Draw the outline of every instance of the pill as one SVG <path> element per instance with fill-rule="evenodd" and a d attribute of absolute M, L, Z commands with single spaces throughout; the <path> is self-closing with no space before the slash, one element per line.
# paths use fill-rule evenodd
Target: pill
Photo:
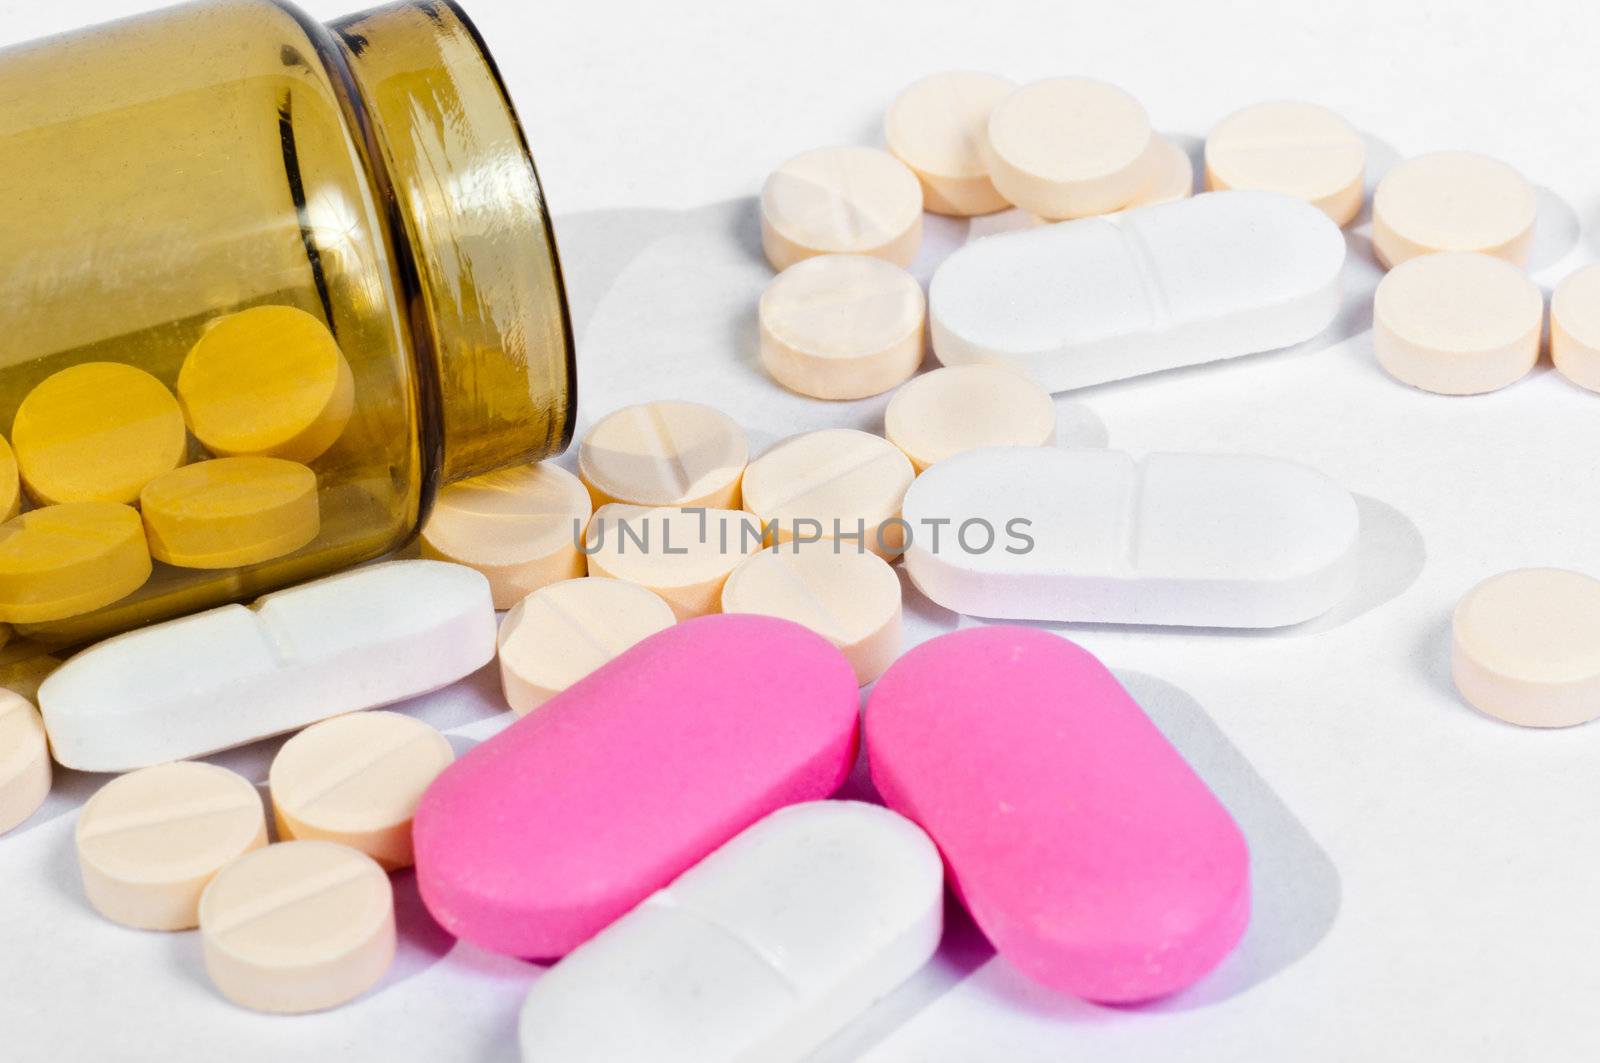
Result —
<path fill-rule="evenodd" d="M 590 523 L 585 543 L 591 575 L 633 582 L 662 597 L 679 620 L 714 612 L 720 608 L 720 594 L 726 578 L 742 559 L 762 547 L 762 527 L 747 513 L 722 509 L 663 507 L 651 508 L 614 504 L 599 507 Z"/>
<path fill-rule="evenodd" d="M 343 844 L 371 856 L 387 871 L 412 865 L 411 821 L 422 792 L 454 759 L 453 747 L 441 732 L 424 722 L 395 712 L 369 711 L 335 717 L 313 725 L 290 738 L 271 761 L 269 788 L 279 839 L 319 839 Z"/>
<path fill-rule="evenodd" d="M 1115 86 L 1087 78 L 1068 77 L 1045 80 L 1023 86 L 994 105 L 987 123 L 986 158 L 991 179 L 1002 196 L 1017 206 L 1048 219 L 1080 218 L 1125 208 L 1147 186 L 1158 150 L 1145 109 L 1131 96 Z"/>
<path fill-rule="evenodd" d="M 355 386 L 350 366 L 328 327 L 315 316 L 289 305 L 256 306 L 212 321 L 185 357 L 177 379 L 177 393 L 192 432 L 207 449 L 217 456 L 251 455 L 276 457 L 304 463 L 316 460 L 340 437 L 352 416 Z"/>
<path fill-rule="evenodd" d="M 359 996 L 381 980 L 395 956 L 396 934 L 392 886 L 382 868 L 367 855 L 331 842 L 312 840 L 277 843 L 244 855 L 225 866 L 206 889 L 200 901 L 200 928 L 206 970 L 223 996 L 244 1007 L 271 1013 L 301 1013 L 335 1007 Z"/>
<path fill-rule="evenodd" d="M 1049 393 L 1025 376 L 1003 367 L 976 364 L 943 367 L 910 381 L 895 393 L 885 411 L 885 436 L 906 455 L 918 474 L 937 461 L 968 450 L 997 445 L 1042 446 L 1054 442 L 1056 425 L 1055 406 Z"/>
<path fill-rule="evenodd" d="M 1570 274 L 1557 285 L 1551 300 L 1551 353 L 1556 369 L 1573 382 L 1592 391 L 1600 391 L 1600 265 L 1591 265 Z"/>
<path fill-rule="evenodd" d="M 141 587 L 152 573 L 151 558 L 139 513 L 130 506 L 98 500 L 47 506 L 21 514 L 0 526 L 0 622 L 37 623 L 81 615 L 119 600 Z"/>
<path fill-rule="evenodd" d="M 153 766 L 112 779 L 95 793 L 80 812 L 75 831 L 76 850 L 86 897 L 101 915 L 123 925 L 152 930 L 182 930 L 198 926 L 201 894 L 218 871 L 242 854 L 267 845 L 266 822 L 260 795 L 246 779 L 227 769 L 205 763 L 184 761 Z"/>
<path fill-rule="evenodd" d="M 501 622 L 498 639 L 498 656 L 503 692 L 511 709 L 523 716 L 646 637 L 673 625 L 678 620 L 669 604 L 656 593 L 639 584 L 616 579 L 591 577 L 564 581 L 542 588 L 512 607 Z"/>
<path fill-rule="evenodd" d="M 822 399 L 841 400 L 864 398 L 890 390 L 913 375 L 923 359 L 925 301 L 920 284 L 902 268 L 874 257 L 859 255 L 821 255 L 800 262 L 780 273 L 765 290 L 759 302 L 759 352 L 763 365 L 777 382 L 800 394 Z"/>
<path fill-rule="evenodd" d="M 889 151 L 914 172 L 921 183 L 924 208 L 932 213 L 960 216 L 981 215 L 1006 209 L 1011 204 L 997 191 L 989 177 L 985 152 L 988 118 L 995 105 L 1016 88 L 1010 80 L 990 74 L 967 71 L 948 71 L 924 77 L 904 89 L 889 107 L 885 120 L 885 140 Z"/>
<path fill-rule="evenodd" d="M 1455 686 L 1467 703 L 1485 713 L 1514 724 L 1531 727 L 1567 727 L 1600 717 L 1600 581 L 1581 573 L 1554 568 L 1526 568 L 1496 575 L 1475 586 L 1461 599 L 1454 611 L 1451 667 Z"/>
<path fill-rule="evenodd" d="M 37 704 L 39 687 L 46 678 L 62 665 L 61 659 L 47 654 L 35 654 L 19 659 L 0 664 L 0 689 L 9 690 L 19 694 L 31 703 Z"/>
<path fill-rule="evenodd" d="M 854 429 L 826 429 L 791 437 L 778 443 L 749 465 L 745 480 L 744 507 L 759 518 L 771 542 L 830 539 L 849 541 L 886 557 L 900 553 L 905 537 L 900 521 L 901 500 L 915 475 L 910 460 L 884 438 Z"/>
<path fill-rule="evenodd" d="M 176 399 L 155 376 L 132 366 L 108 362 L 87 362 L 58 371 L 39 383 L 18 406 L 10 438 L 22 481 L 31 497 L 40 505 L 88 501 L 134 504 L 144 484 L 184 462 L 187 442 L 183 415 Z"/>
<path fill-rule="evenodd" d="M 39 713 L 26 698 L 10 690 L 0 690 L 0 835 L 24 823 L 41 806 L 48 795 L 52 780 L 52 768 L 45 731 Z"/>
<path fill-rule="evenodd" d="M 1374 193 L 1372 241 L 1376 256 L 1383 265 L 1391 268 L 1418 256 L 1440 251 L 1470 251 L 1493 255 L 1519 266 L 1526 266 L 1531 249 L 1537 210 L 1536 191 L 1514 168 L 1493 158 L 1468 152 L 1452 151 L 1417 156 L 1394 167 L 1380 181 Z"/>
<path fill-rule="evenodd" d="M 740 481 L 748 459 L 748 446 L 744 430 L 723 413 L 703 404 L 681 401 L 658 401 L 626 407 L 607 415 L 586 434 L 579 448 L 578 471 L 597 508 L 613 501 L 644 506 L 702 506 L 714 508 L 739 508 Z"/>
<path fill-rule="evenodd" d="M 944 634 L 909 651 L 878 681 L 867 703 L 864 725 L 872 781 L 888 806 L 923 827 L 939 847 L 956 893 L 1000 955 L 1027 976 L 1054 990 L 1103 1003 L 1132 1003 L 1161 997 L 1194 983 L 1231 952 L 1249 921 L 1251 890 L 1248 846 L 1233 818 L 1108 670 L 1090 653 L 1052 632 L 997 625 Z"/>
<path fill-rule="evenodd" d="M 1274 101 L 1249 106 L 1226 117 L 1213 128 L 1205 143 L 1206 188 L 1215 190 L 1252 189 L 1280 192 L 1303 199 L 1328 215 L 1340 227 L 1348 223 L 1359 213 L 1364 197 L 1366 149 L 1360 134 L 1342 117 L 1321 105 L 1296 101 Z"/>
<path fill-rule="evenodd" d="M 157 560 L 180 567 L 211 569 L 250 565 L 292 553 L 313 540 L 319 532 L 318 479 L 309 467 L 294 461 L 263 457 L 228 457 L 186 465 L 149 481 L 140 494 L 140 508 L 151 555 Z"/>
<path fill-rule="evenodd" d="M 520 1041 L 524 1061 L 706 1063 L 798 1061 L 924 965 L 937 946 L 942 928 L 943 872 L 938 852 L 922 831 L 892 811 L 859 802 L 818 801 L 778 810 L 748 828 L 562 960 L 534 984 L 520 1015 Z"/>
<path fill-rule="evenodd" d="M 844 653 L 862 686 L 879 677 L 899 653 L 902 611 L 900 579 L 881 557 L 854 544 L 831 541 L 783 543 L 748 557 L 731 573 L 721 593 L 723 613 L 754 613 L 780 617 L 799 623 L 827 639 Z"/>
<path fill-rule="evenodd" d="M 1110 450 L 996 447 L 959 454 L 927 470 L 907 492 L 904 514 L 914 536 L 904 562 L 912 581 L 934 602 L 959 613 L 1001 619 L 1258 628 L 1282 626 L 1314 618 L 1340 602 L 1353 586 L 1359 519 L 1351 494 L 1320 473 L 1287 460 L 1246 455 L 1152 454 L 1141 459 Z"/>
<path fill-rule="evenodd" d="M 906 268 L 912 263 L 922 240 L 923 188 L 910 168 L 887 152 L 871 148 L 844 146 L 815 149 L 789 159 L 768 177 L 761 192 L 760 208 L 763 251 L 774 269 L 781 271 L 806 258 L 819 254 L 840 253 L 872 255 Z"/>
<path fill-rule="evenodd" d="M 1317 336 L 1339 313 L 1346 244 L 1342 232 L 1327 216 L 1302 201 L 1276 192 L 1213 192 L 1117 215 L 1019 231 L 972 242 L 949 256 L 936 271 L 929 290 L 929 321 L 934 351 L 944 365 L 981 362 L 1011 366 L 1053 392 L 1292 345 Z"/>
<path fill-rule="evenodd" d="M 1158 135 L 1152 148 L 1153 155 L 1146 186 L 1123 209 L 1129 209 L 1177 201 L 1192 196 L 1194 191 L 1193 161 L 1185 150 L 1169 139 Z"/>
<path fill-rule="evenodd" d="M 420 536 L 423 557 L 459 563 L 475 569 L 488 578 L 496 609 L 509 609 L 530 593 L 549 584 L 586 575 L 587 562 L 579 547 L 591 514 L 591 498 L 582 481 L 564 469 L 551 464 L 537 463 L 514 466 L 446 486 L 440 493 Z"/>
<path fill-rule="evenodd" d="M 392 703 L 443 687 L 487 664 L 494 655 L 496 624 L 487 581 L 469 568 L 428 560 L 402 560 L 364 567 L 268 595 L 249 606 L 230 605 L 119 635 L 75 655 L 40 686 L 40 704 L 57 762 L 82 771 L 121 771 L 206 754 L 299 728 L 329 717 Z"/>
<path fill-rule="evenodd" d="M 15 456 L 10 444 L 0 436 L 0 523 L 9 520 L 17 515 L 20 510 L 21 500 L 20 476 Z"/>
<path fill-rule="evenodd" d="M 1525 376 L 1538 361 L 1544 310 L 1542 293 L 1522 271 L 1499 258 L 1471 252 L 1439 252 L 1408 260 L 1385 275 L 1377 287 L 1374 300 L 1373 342 L 1378 362 L 1392 377 L 1420 389 L 1446 395 L 1478 394 L 1499 389 Z"/>
<path fill-rule="evenodd" d="M 753 615 L 716 615 L 689 620 L 652 635 L 457 760 L 425 793 L 414 823 L 418 882 L 425 905 L 445 930 L 492 952 L 552 959 L 568 953 L 749 825 L 784 805 L 827 797 L 844 781 L 855 759 L 858 684 L 845 657 L 824 639 L 787 620 Z"/>

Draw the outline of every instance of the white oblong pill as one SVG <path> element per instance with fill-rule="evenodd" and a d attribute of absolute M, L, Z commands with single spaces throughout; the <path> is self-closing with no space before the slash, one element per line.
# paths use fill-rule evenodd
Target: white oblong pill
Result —
<path fill-rule="evenodd" d="M 1274 101 L 1248 106 L 1221 120 L 1207 138 L 1205 146 L 1206 183 L 1209 190 L 1254 189 L 1282 192 L 1302 199 L 1328 214 L 1335 223 L 1343 227 L 1359 213 L 1364 197 L 1366 149 L 1360 134 L 1340 115 L 1316 104 L 1296 101 Z"/>
<path fill-rule="evenodd" d="M 1280 459 L 1244 455 L 1152 454 L 1140 460 L 1116 450 L 996 447 L 956 455 L 924 472 L 905 495 L 904 515 L 913 538 L 904 558 L 909 576 L 931 600 L 955 611 L 988 618 L 1221 627 L 1278 627 L 1310 619 L 1335 606 L 1351 589 L 1359 524 L 1357 506 L 1348 492 L 1315 470 Z"/>
<path fill-rule="evenodd" d="M 855 802 L 824 801 L 789 806 L 757 822 L 555 965 L 534 984 L 521 1013 L 520 1038 L 524 1063 L 606 1063 L 647 1059 L 655 1063 L 784 1063 L 800 1059 L 922 966 L 937 946 L 943 925 L 942 863 L 930 839 L 908 820 L 884 808 Z"/>
<path fill-rule="evenodd" d="M 1446 151 L 1417 156 L 1396 166 L 1383 177 L 1373 194 L 1373 251 L 1384 266 L 1392 268 L 1412 258 L 1441 251 L 1470 251 L 1493 255 L 1524 267 L 1531 252 L 1537 212 L 1537 195 L 1532 185 L 1511 166 L 1491 157 L 1463 151 Z"/>
<path fill-rule="evenodd" d="M 760 198 L 763 248 L 772 267 L 781 271 L 806 258 L 819 254 L 842 253 L 873 255 L 907 268 L 916 256 L 922 236 L 922 188 L 915 174 L 905 164 L 883 150 L 848 146 L 814 149 L 788 160 L 766 179 Z"/>
<path fill-rule="evenodd" d="M 1557 285 L 1551 300 L 1551 353 L 1556 369 L 1573 383 L 1592 391 L 1600 391 L 1600 264 L 1593 264 L 1570 274 Z"/>
<path fill-rule="evenodd" d="M 40 706 L 57 761 L 65 766 L 88 771 L 126 771 L 165 761 L 199 756 L 305 726 L 327 717 L 395 702 L 443 687 L 487 664 L 495 653 L 496 623 L 489 585 L 482 574 L 462 566 L 433 560 L 401 560 L 362 568 L 265 596 L 251 606 L 231 605 L 119 635 L 77 654 L 40 687 Z"/>
<path fill-rule="evenodd" d="M 25 697 L 10 690 L 0 689 L 0 835 L 27 821 L 45 800 L 52 784 L 52 765 L 45 731 L 38 711 Z"/>
<path fill-rule="evenodd" d="M 1339 312 L 1346 244 L 1342 232 L 1325 214 L 1301 200 L 1280 193 L 1243 191 L 1210 193 L 1112 216 L 1041 227 L 979 240 L 955 252 L 938 268 L 929 290 L 929 320 L 935 354 L 946 365 L 980 362 L 1011 366 L 1053 392 L 1292 345 L 1319 334 Z"/>
<path fill-rule="evenodd" d="M 904 89 L 889 108 L 885 118 L 885 141 L 890 152 L 912 169 L 922 184 L 924 208 L 933 213 L 958 216 L 983 215 L 1011 206 L 990 181 L 985 154 L 988 118 L 995 105 L 1016 88 L 1009 80 L 990 74 L 968 71 L 949 71 L 926 76 Z"/>

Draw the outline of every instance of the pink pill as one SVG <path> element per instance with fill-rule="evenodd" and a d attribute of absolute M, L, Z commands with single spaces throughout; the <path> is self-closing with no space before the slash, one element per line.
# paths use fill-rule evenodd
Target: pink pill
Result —
<path fill-rule="evenodd" d="M 996 949 L 1021 971 L 1050 988 L 1104 1003 L 1138 1003 L 1184 988 L 1213 968 L 1236 945 L 1249 919 L 1249 856 L 1245 840 L 1226 809 L 1104 666 L 1089 652 L 1054 634 L 1029 628 L 998 626 L 958 631 L 932 640 L 905 654 L 877 683 L 866 710 L 865 732 L 873 781 L 889 806 L 921 825 L 939 846 L 958 894 Z"/>
<path fill-rule="evenodd" d="M 857 682 L 848 660 L 826 640 L 793 622 L 757 615 L 711 615 L 680 623 L 641 641 L 454 763 L 428 788 L 413 819 L 418 886 L 428 909 L 446 930 L 487 950 L 547 960 L 566 954 L 752 823 L 784 805 L 828 797 L 842 784 L 854 760 L 858 714 Z"/>

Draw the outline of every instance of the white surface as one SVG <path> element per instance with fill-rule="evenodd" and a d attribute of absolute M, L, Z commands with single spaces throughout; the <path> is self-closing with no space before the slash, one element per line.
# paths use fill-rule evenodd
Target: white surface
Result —
<path fill-rule="evenodd" d="M 1600 845 L 1600 725 L 1554 732 L 1516 729 L 1468 709 L 1448 686 L 1449 615 L 1460 595 L 1489 574 L 1531 564 L 1599 572 L 1600 400 L 1542 366 L 1517 385 L 1478 399 L 1432 397 L 1394 383 L 1374 363 L 1361 285 L 1351 284 L 1347 311 L 1326 343 L 1089 389 L 1057 402 L 1061 441 L 1134 450 L 1263 452 L 1315 465 L 1357 494 L 1363 522 L 1358 592 L 1330 618 L 1274 634 L 1083 627 L 1061 628 L 1103 658 L 1230 806 L 1253 845 L 1257 914 L 1236 957 L 1184 998 L 1150 1009 L 1103 1009 L 1037 992 L 996 961 L 958 915 L 934 964 L 816 1056 L 825 1063 L 1052 1063 L 1076 1060 L 1194 1063 L 1577 1060 L 1600 1055 L 1593 1003 L 1600 991 Z M 1461 147 L 1504 157 L 1542 188 L 1534 277 L 1546 289 L 1600 246 L 1600 98 L 1593 90 L 1600 7 L 1582 0 L 1363 2 L 1255 0 L 1224 6 L 1165 0 L 1083 8 L 1053 0 L 995 0 L 976 24 L 971 3 L 901 0 L 677 5 L 467 0 L 518 98 L 554 210 L 582 337 L 583 427 L 625 403 L 670 396 L 716 402 L 750 430 L 755 451 L 788 433 L 845 423 L 876 431 L 885 399 L 833 405 L 783 393 L 756 365 L 754 303 L 771 275 L 760 255 L 753 198 L 773 165 L 817 143 L 876 143 L 883 108 L 904 85 L 939 68 L 988 68 L 1020 82 L 1070 72 L 1112 79 L 1139 96 L 1159 129 L 1191 147 L 1220 117 L 1259 99 L 1306 98 L 1335 108 L 1366 134 L 1375 173 L 1402 154 Z M 25 1061 L 127 1060 L 262 1063 L 335 1054 L 360 1063 L 516 1060 L 516 1011 L 540 969 L 451 943 L 421 913 L 410 874 L 396 875 L 400 956 L 381 989 L 336 1012 L 288 1019 L 249 1014 L 221 1000 L 204 976 L 197 935 L 150 936 L 106 924 L 86 908 L 71 857 L 72 812 L 103 778 L 62 771 L 47 807 L 0 846 L 0 1030 L 6 1056 Z M 401 707 L 469 744 L 509 723 L 490 668 L 447 690 Z M 114 0 L 45 4 L 0 0 L 0 32 L 17 40 L 125 12 Z M 907 594 L 906 645 L 970 622 Z M 262 781 L 274 742 L 219 758 Z M 966 238 L 966 223 L 929 219 L 926 243 L 947 248 Z M 1375 277 L 1361 224 L 1349 240 L 1368 293 Z M 341 14 L 350 0 L 311 0 L 313 14 Z"/>
<path fill-rule="evenodd" d="M 962 453 L 930 467 L 907 491 L 902 514 L 912 530 L 904 567 L 918 589 L 944 608 L 979 617 L 1108 623 L 1270 628 L 1309 620 L 1333 608 L 1352 591 L 1360 519 L 1351 495 L 1323 475 L 1292 462 L 1244 455 L 1156 454 L 1140 458 L 1112 450 L 996 447 Z"/>
<path fill-rule="evenodd" d="M 532 989 L 521 1015 L 520 1039 L 525 1063 L 784 1063 L 798 1060 L 924 964 L 941 938 L 944 872 L 938 852 L 923 831 L 894 812 L 860 802 L 811 802 L 779 810 L 753 825 L 564 959 Z"/>

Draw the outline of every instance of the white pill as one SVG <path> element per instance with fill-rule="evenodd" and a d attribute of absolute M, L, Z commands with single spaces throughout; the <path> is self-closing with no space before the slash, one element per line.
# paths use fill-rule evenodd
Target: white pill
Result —
<path fill-rule="evenodd" d="M 1049 393 L 1019 372 L 997 366 L 975 364 L 943 367 L 909 381 L 894 394 L 885 411 L 885 436 L 906 455 L 918 473 L 953 454 L 988 446 L 1007 445 L 1040 446 L 1054 442 L 1056 423 L 1055 405 Z"/>
<path fill-rule="evenodd" d="M 724 413 L 702 403 L 662 400 L 625 407 L 608 414 L 587 433 L 579 446 L 578 473 L 591 494 L 595 508 L 614 502 L 645 506 L 697 506 L 737 508 L 740 500 L 740 480 L 749 455 L 745 431 Z"/>
<path fill-rule="evenodd" d="M 1336 605 L 1352 587 L 1359 520 L 1351 494 L 1318 472 L 1280 459 L 1242 455 L 1152 454 L 1140 460 L 1118 451 L 1003 447 L 966 452 L 928 469 L 906 493 L 904 515 L 914 535 L 904 562 L 913 581 L 933 601 L 960 613 L 1002 619 L 1261 628 L 1287 625 L 1313 618 Z"/>
<path fill-rule="evenodd" d="M 1536 190 L 1512 167 L 1495 159 L 1469 152 L 1451 151 L 1424 155 L 1402 162 L 1387 173 L 1375 189 L 1373 204 L 1373 246 L 1380 263 L 1391 268 L 1415 257 L 1440 251 L 1474 251 L 1499 257 L 1524 267 L 1530 255 L 1537 210 Z"/>
<path fill-rule="evenodd" d="M 27 821 L 48 796 L 52 781 L 52 768 L 45 731 L 38 711 L 25 697 L 10 690 L 0 689 L 0 835 Z"/>
<path fill-rule="evenodd" d="M 773 446 L 750 465 L 746 479 L 745 508 L 759 519 L 763 528 L 771 527 L 770 542 L 812 539 L 849 540 L 886 558 L 899 553 L 905 537 L 898 521 L 902 496 L 916 474 L 905 454 L 881 437 L 853 429 L 826 429 L 790 437 Z"/>
<path fill-rule="evenodd" d="M 1583 268 L 1569 275 L 1557 285 L 1551 301 L 1551 353 L 1556 369 L 1574 383 L 1592 391 L 1600 391 L 1600 263 Z"/>
<path fill-rule="evenodd" d="M 1346 245 L 1342 232 L 1326 215 L 1296 198 L 1270 192 L 1218 192 L 1101 218 L 1041 227 L 979 240 L 955 252 L 937 269 L 928 296 L 934 352 L 944 364 L 991 363 L 1014 367 L 1053 392 L 1292 345 L 1318 335 L 1338 314 Z"/>
<path fill-rule="evenodd" d="M 120 635 L 81 652 L 52 674 L 40 688 L 41 708 L 57 761 L 84 771 L 124 771 L 166 761 L 199 756 L 305 726 L 320 719 L 403 700 L 447 685 L 493 660 L 497 630 L 488 581 L 470 568 L 432 560 L 405 560 L 366 567 L 265 596 L 250 606 L 230 605 Z"/>
<path fill-rule="evenodd" d="M 1009 80 L 990 74 L 966 71 L 947 71 L 923 78 L 904 89 L 888 109 L 885 120 L 885 137 L 888 150 L 913 170 L 922 184 L 924 208 L 932 213 L 959 216 L 980 215 L 1002 210 L 1010 205 L 990 181 L 985 155 L 988 117 L 996 104 L 1016 88 Z"/>
<path fill-rule="evenodd" d="M 1343 227 L 1357 215 L 1363 202 L 1366 153 L 1361 135 L 1337 113 L 1315 104 L 1295 101 L 1275 101 L 1249 106 L 1224 118 L 1211 132 L 1205 143 L 1206 182 L 1208 190 L 1253 189 L 1285 193 L 1307 201 Z"/>
<path fill-rule="evenodd" d="M 1170 139 L 1157 135 L 1152 150 L 1153 158 L 1146 186 L 1124 209 L 1132 209 L 1177 201 L 1191 197 L 1194 192 L 1194 177 L 1193 162 L 1188 153 Z"/>
<path fill-rule="evenodd" d="M 1600 717 L 1600 581 L 1580 573 L 1552 568 L 1528 568 L 1500 574 L 1478 584 L 1461 599 L 1453 616 L 1452 677 L 1459 692 L 1474 708 L 1509 722 L 1528 727 L 1566 727 Z"/>
<path fill-rule="evenodd" d="M 936 848 L 915 825 L 885 808 L 854 802 L 826 801 L 790 806 L 761 819 L 565 958 L 535 982 L 521 1013 L 520 1038 L 524 1063 L 613 1063 L 645 1059 L 657 1063 L 783 1063 L 799 1060 L 921 967 L 935 950 L 942 930 L 942 866 Z"/>
<path fill-rule="evenodd" d="M 830 147 L 812 150 L 788 160 L 766 179 L 760 201 L 763 248 L 773 268 L 781 271 L 801 260 L 818 254 L 841 253 L 872 255 L 905 267 L 911 264 L 920 245 L 922 228 L 922 189 L 914 172 L 888 152 L 864 147 Z"/>
<path fill-rule="evenodd" d="M 1542 293 L 1522 271 L 1499 258 L 1471 252 L 1438 252 L 1409 260 L 1384 275 L 1375 292 L 1373 340 L 1377 359 L 1384 369 L 1398 380 L 1423 390 L 1448 395 L 1471 395 L 1497 390 L 1519 379 L 1531 370 L 1538 360 L 1544 310 Z"/>

